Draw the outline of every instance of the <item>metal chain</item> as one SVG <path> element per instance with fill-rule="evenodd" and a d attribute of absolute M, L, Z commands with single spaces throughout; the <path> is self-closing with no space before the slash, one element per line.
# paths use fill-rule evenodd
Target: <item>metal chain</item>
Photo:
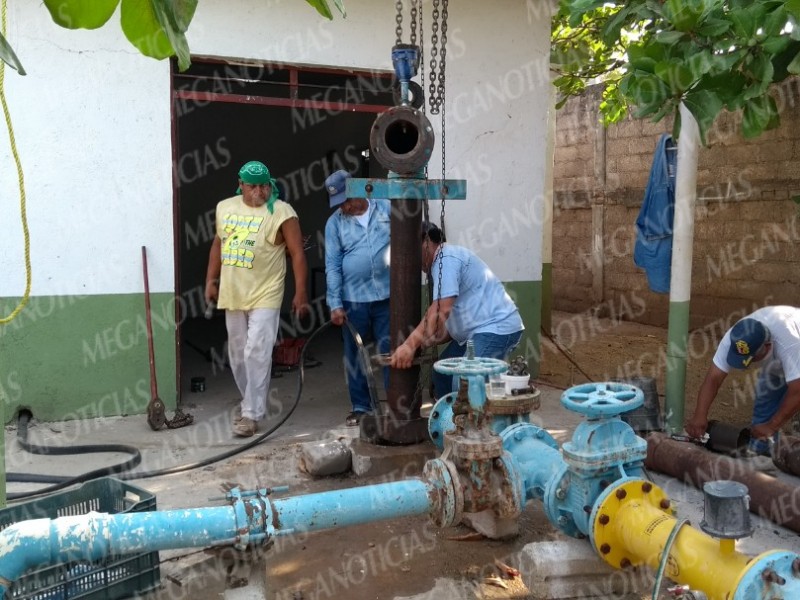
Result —
<path fill-rule="evenodd" d="M 444 182 L 446 178 L 446 79 L 446 50 L 448 22 L 448 0 L 442 0 L 442 14 L 441 31 L 442 35 L 441 44 L 441 52 L 440 67 L 438 75 L 438 99 L 441 115 L 441 177 Z M 440 226 L 444 240 L 446 238 L 445 219 L 445 211 L 446 201 L 444 192 L 441 203 Z"/>
<path fill-rule="evenodd" d="M 445 82 L 446 62 L 446 53 L 448 22 L 448 0 L 442 0 L 441 33 L 440 62 L 438 76 L 438 87 L 437 91 L 440 105 L 444 111 Z"/>
<path fill-rule="evenodd" d="M 431 110 L 431 114 L 438 114 L 439 110 L 438 99 L 436 95 L 437 88 L 436 84 L 437 80 L 437 71 L 439 51 L 438 45 L 439 43 L 439 26 L 440 12 L 439 10 L 440 0 L 433 0 L 431 45 L 430 54 L 430 66 L 429 101 Z"/>
<path fill-rule="evenodd" d="M 417 0 L 412 0 L 410 29 L 411 33 L 410 42 L 412 45 L 416 45 L 417 39 L 417 14 L 418 16 Z"/>
<path fill-rule="evenodd" d="M 403 5 L 402 0 L 396 0 L 395 9 L 396 7 L 396 15 L 395 19 L 396 23 L 396 27 L 395 31 L 396 35 L 396 44 L 402 44 L 402 34 L 403 12 Z"/>

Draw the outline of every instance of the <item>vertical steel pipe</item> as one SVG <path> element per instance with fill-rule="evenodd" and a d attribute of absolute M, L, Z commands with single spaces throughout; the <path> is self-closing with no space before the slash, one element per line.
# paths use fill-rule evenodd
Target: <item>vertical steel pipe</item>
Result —
<path fill-rule="evenodd" d="M 420 321 L 422 309 L 421 298 L 421 250 L 420 237 L 423 203 L 418 200 L 392 199 L 391 227 L 390 320 L 391 351 L 400 346 Z M 390 369 L 389 387 L 387 391 L 388 419 L 383 435 L 386 440 L 395 443 L 411 443 L 421 441 L 427 434 L 425 423 L 420 417 L 421 391 L 419 384 L 420 378 L 420 368 L 416 365 L 408 369 Z M 423 425 L 421 438 L 416 434 L 420 429 L 419 424 Z"/>

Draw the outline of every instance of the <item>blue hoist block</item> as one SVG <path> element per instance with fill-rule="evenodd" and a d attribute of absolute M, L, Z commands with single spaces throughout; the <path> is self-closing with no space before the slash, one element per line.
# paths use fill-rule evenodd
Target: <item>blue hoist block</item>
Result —
<path fill-rule="evenodd" d="M 419 67 L 420 57 L 419 47 L 412 44 L 397 44 L 392 49 L 391 57 L 397 79 L 401 82 L 407 82 L 416 76 Z"/>

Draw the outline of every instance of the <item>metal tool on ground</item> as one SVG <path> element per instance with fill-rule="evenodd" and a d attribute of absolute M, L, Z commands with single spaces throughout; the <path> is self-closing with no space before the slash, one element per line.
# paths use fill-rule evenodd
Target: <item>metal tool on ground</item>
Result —
<path fill-rule="evenodd" d="M 184 412 L 178 407 L 172 420 L 167 420 L 165 405 L 158 395 L 155 363 L 149 285 L 146 246 L 141 247 L 143 271 L 147 337 L 149 361 L 151 398 L 147 407 L 147 421 L 152 430 L 159 430 L 165 425 L 171 429 L 183 427 L 193 423 L 193 416 Z"/>

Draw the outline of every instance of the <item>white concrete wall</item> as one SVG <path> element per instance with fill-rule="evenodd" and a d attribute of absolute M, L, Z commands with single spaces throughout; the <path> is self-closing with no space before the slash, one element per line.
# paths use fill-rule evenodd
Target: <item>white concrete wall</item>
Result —
<path fill-rule="evenodd" d="M 160 292 L 174 289 L 169 78 L 169 64 L 142 57 L 126 40 L 120 28 L 118 12 L 106 26 L 96 31 L 71 31 L 55 26 L 42 2 L 14 2 L 10 3 L 8 37 L 28 73 L 24 78 L 7 68 L 5 83 L 24 174 L 30 230 L 34 295 L 134 293 L 142 291 L 141 246 L 148 246 L 151 291 Z M 0 245 L 4 277 L 0 278 L 0 296 L 21 295 L 24 288 L 18 185 L 4 126 L 0 126 L 0 208 L 5 228 Z"/>
<path fill-rule="evenodd" d="M 140 246 L 148 246 L 151 291 L 174 290 L 172 168 L 168 63 L 141 57 L 120 32 L 118 13 L 99 31 L 68 31 L 55 26 L 41 3 L 19 2 L 10 5 L 8 37 L 29 73 L 25 78 L 7 69 L 6 85 L 25 177 L 36 295 L 133 293 L 142 291 Z M 448 59 L 447 176 L 468 178 L 468 201 L 448 203 L 449 240 L 476 248 L 504 281 L 540 280 L 541 271 L 541 202 L 544 186 L 550 8 L 542 0 L 461 0 L 450 3 Z M 390 69 L 390 49 L 394 42 L 394 1 L 347 0 L 348 18 L 327 22 L 301 0 L 202 0 L 190 29 L 189 42 L 194 54 L 358 68 Z M 6 230 L 0 246 L 3 268 L 0 297 L 23 293 L 22 238 L 17 216 L 18 192 L 6 137 L 0 143 L 0 209 Z M 438 149 L 431 162 L 430 177 L 440 177 L 440 155 Z M 430 4 L 426 2 L 426 18 L 429 26 Z"/>

